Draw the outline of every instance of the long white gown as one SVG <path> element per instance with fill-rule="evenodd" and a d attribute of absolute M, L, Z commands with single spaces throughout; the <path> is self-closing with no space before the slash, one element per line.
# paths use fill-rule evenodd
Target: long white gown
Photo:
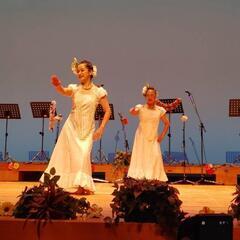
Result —
<path fill-rule="evenodd" d="M 154 109 L 150 109 L 145 105 L 137 105 L 139 110 L 138 114 L 139 118 L 139 124 L 135 134 L 135 136 L 131 158 L 130 164 L 127 176 L 137 179 L 147 179 L 154 180 L 167 181 L 168 179 L 164 170 L 163 161 L 161 152 L 160 145 L 157 140 L 158 134 L 158 130 L 160 119 L 166 112 L 164 108 L 157 106 L 154 107 Z"/>
<path fill-rule="evenodd" d="M 93 135 L 95 128 L 95 122 L 94 117 L 96 108 L 101 98 L 107 95 L 106 90 L 101 87 L 94 86 L 89 90 L 85 90 L 81 85 L 73 84 L 67 86 L 73 90 L 72 99 L 72 109 L 62 129 L 56 145 L 54 149 L 48 166 L 45 172 L 49 173 L 50 170 L 53 166 L 56 170 L 56 175 L 60 175 L 60 179 L 58 182 L 59 186 L 66 189 L 80 186 L 91 191 L 96 191 L 92 177 L 91 161 L 90 159 L 93 142 Z M 43 174 L 40 180 L 43 181 Z"/>

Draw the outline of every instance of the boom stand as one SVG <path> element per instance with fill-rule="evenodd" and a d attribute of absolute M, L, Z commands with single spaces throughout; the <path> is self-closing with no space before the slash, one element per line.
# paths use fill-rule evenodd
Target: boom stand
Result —
<path fill-rule="evenodd" d="M 41 136 L 41 150 L 33 157 L 31 161 L 41 160 L 42 161 L 49 161 L 49 160 L 44 150 L 44 144 L 45 126 L 45 118 L 49 118 L 49 114 L 50 106 L 51 102 L 32 102 L 30 103 L 31 107 L 33 116 L 33 118 L 42 118 L 42 129 L 39 133 Z"/>
<path fill-rule="evenodd" d="M 195 183 L 200 184 L 208 184 L 219 185 L 222 183 L 218 183 L 215 181 L 211 181 L 206 179 L 206 173 L 205 175 L 203 170 L 204 164 L 204 157 L 205 153 L 204 142 L 204 137 L 203 133 L 206 133 L 206 130 L 204 125 L 199 114 L 196 103 L 195 102 L 193 95 L 189 92 L 187 92 L 188 95 L 191 103 L 199 120 L 200 133 L 200 137 L 201 145 L 200 144 L 201 150 L 201 169 L 201 178 Z"/>
<path fill-rule="evenodd" d="M 96 161 L 99 163 L 108 163 L 108 160 L 105 154 L 102 149 L 102 138 L 100 138 L 99 144 L 99 148 L 95 157 Z M 103 119 L 105 113 L 101 105 L 99 103 L 98 105 L 95 112 L 95 120 L 98 121 L 98 125 L 100 126 Z M 113 104 L 109 104 L 111 110 L 111 114 L 109 120 L 114 120 L 114 113 Z"/>
<path fill-rule="evenodd" d="M 118 113 L 119 115 L 122 127 L 122 131 L 124 136 L 124 140 L 125 152 L 128 153 L 129 151 L 129 145 L 127 137 L 126 130 L 124 122 L 124 119 L 121 113 Z"/>
<path fill-rule="evenodd" d="M 166 159 L 169 164 L 173 164 L 175 161 L 176 160 L 172 157 L 171 150 L 171 137 L 172 139 L 171 130 L 171 114 L 177 114 L 185 112 L 183 111 L 183 107 L 182 102 L 178 105 L 179 106 L 170 112 L 167 112 L 169 119 L 170 124 L 168 132 L 168 154 L 167 159 Z M 164 103 L 169 104 L 173 103 L 176 99 L 176 98 L 174 99 L 160 99 L 160 101 Z"/>
<path fill-rule="evenodd" d="M 21 119 L 20 112 L 18 104 L 7 104 L 3 103 L 5 104 L 0 104 L 0 119 L 4 119 L 6 120 L 5 129 L 5 133 L 4 156 L 3 155 L 4 159 L 2 160 L 7 161 L 13 161 L 13 160 L 10 156 L 7 149 L 8 137 L 8 123 L 9 119 Z"/>

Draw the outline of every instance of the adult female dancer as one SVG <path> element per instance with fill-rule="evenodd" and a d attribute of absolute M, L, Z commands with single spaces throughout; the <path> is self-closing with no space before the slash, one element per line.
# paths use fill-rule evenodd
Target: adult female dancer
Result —
<path fill-rule="evenodd" d="M 150 86 L 145 86 L 143 89 L 143 96 L 145 97 L 146 103 L 143 105 L 138 104 L 133 108 L 130 109 L 130 113 L 135 116 L 139 116 L 139 125 L 136 131 L 130 164 L 128 172 L 128 176 L 137 179 L 144 179 L 144 178 L 153 180 L 154 179 L 162 181 L 166 181 L 168 180 L 164 169 L 162 156 L 159 144 L 164 138 L 168 130 L 169 126 L 169 121 L 166 115 L 166 110 L 162 107 L 156 105 L 157 92 L 155 88 Z M 164 127 L 160 135 L 158 135 L 158 129 L 160 121 L 163 121 Z"/>
<path fill-rule="evenodd" d="M 63 127 L 53 152 L 48 166 L 45 172 L 49 172 L 53 166 L 56 170 L 57 175 L 60 175 L 59 186 L 65 188 L 78 188 L 73 194 L 90 194 L 94 192 L 95 188 L 92 177 L 91 165 L 91 161 L 90 159 L 93 141 L 101 138 L 110 116 L 110 109 L 106 90 L 95 85 L 92 80 L 96 73 L 96 69 L 90 61 L 84 60 L 78 63 L 77 59 L 75 58 L 72 64 L 72 70 L 77 76 L 81 84 L 71 84 L 67 87 L 63 87 L 59 78 L 55 75 L 51 77 L 51 82 L 57 92 L 64 96 L 68 96 L 72 98 L 72 109 Z M 98 104 L 101 104 L 105 112 L 104 117 L 99 127 L 95 132 L 95 122 L 94 117 L 96 108 Z M 43 175 L 40 180 L 43 181 Z"/>

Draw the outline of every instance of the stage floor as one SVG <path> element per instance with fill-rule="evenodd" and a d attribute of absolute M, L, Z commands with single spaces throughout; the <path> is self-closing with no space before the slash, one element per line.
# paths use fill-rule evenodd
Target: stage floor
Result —
<path fill-rule="evenodd" d="M 173 185 L 178 189 L 180 193 L 179 198 L 183 201 L 182 208 L 183 210 L 191 215 L 197 214 L 205 205 L 216 212 L 214 213 L 227 213 L 230 203 L 233 198 L 232 194 L 235 190 L 235 186 L 223 186 L 201 185 Z M 110 203 L 113 197 L 111 194 L 114 188 L 113 188 L 111 183 L 96 183 L 96 187 L 97 191 L 94 195 L 86 196 L 92 205 L 94 203 L 103 208 L 103 217 L 111 216 L 111 212 Z M 19 195 L 24 189 L 26 185 L 30 187 L 39 183 L 35 182 L 0 182 L 0 201 L 9 201 L 16 204 L 18 194 Z"/>

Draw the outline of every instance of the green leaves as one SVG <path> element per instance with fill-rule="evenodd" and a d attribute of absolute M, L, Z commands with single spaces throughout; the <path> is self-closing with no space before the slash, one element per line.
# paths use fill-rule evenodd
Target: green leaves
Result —
<path fill-rule="evenodd" d="M 158 223 L 161 229 L 165 229 L 170 232 L 175 231 L 185 217 L 185 213 L 181 210 L 181 206 L 182 202 L 178 197 L 179 193 L 177 189 L 173 187 L 168 185 L 167 183 L 156 180 L 138 180 L 130 178 L 125 178 L 123 184 L 119 186 L 118 184 L 113 185 L 115 188 L 113 192 L 114 197 L 110 205 L 112 209 L 114 220 L 115 222 L 119 222 L 121 218 L 129 222 L 153 222 Z"/>
<path fill-rule="evenodd" d="M 51 219 L 75 219 L 77 216 L 77 214 L 82 215 L 87 214 L 88 209 L 90 208 L 90 204 L 86 198 L 77 199 L 72 197 L 69 193 L 58 187 L 57 183 L 61 177 L 56 174 L 56 169 L 52 168 L 49 173 L 44 173 L 44 183 L 39 184 L 39 186 L 35 186 L 31 188 L 26 188 L 19 197 L 19 201 L 16 203 L 15 208 L 13 214 L 16 218 L 21 218 L 32 219 L 37 219 L 37 231 L 40 235 L 40 227 L 46 225 L 46 223 L 51 221 Z"/>
<path fill-rule="evenodd" d="M 228 213 L 232 215 L 234 219 L 235 218 L 239 220 L 240 220 L 240 185 L 236 185 L 236 191 L 232 194 L 235 196 L 233 200 L 232 201 L 231 206 L 230 204 L 229 209 Z"/>
<path fill-rule="evenodd" d="M 44 172 L 44 183 L 42 183 L 38 186 L 35 186 L 31 188 L 26 187 L 22 193 L 19 197 L 19 201 L 16 203 L 15 208 L 13 214 L 16 218 L 26 218 L 25 226 L 28 219 L 37 219 L 37 235 L 40 239 L 40 229 L 53 219 L 75 219 L 77 216 L 77 214 L 82 215 L 87 215 L 90 204 L 86 198 L 77 199 L 72 197 L 69 193 L 58 187 L 57 183 L 61 176 L 55 175 L 56 171 L 53 167 L 50 171 L 50 174 Z"/>

